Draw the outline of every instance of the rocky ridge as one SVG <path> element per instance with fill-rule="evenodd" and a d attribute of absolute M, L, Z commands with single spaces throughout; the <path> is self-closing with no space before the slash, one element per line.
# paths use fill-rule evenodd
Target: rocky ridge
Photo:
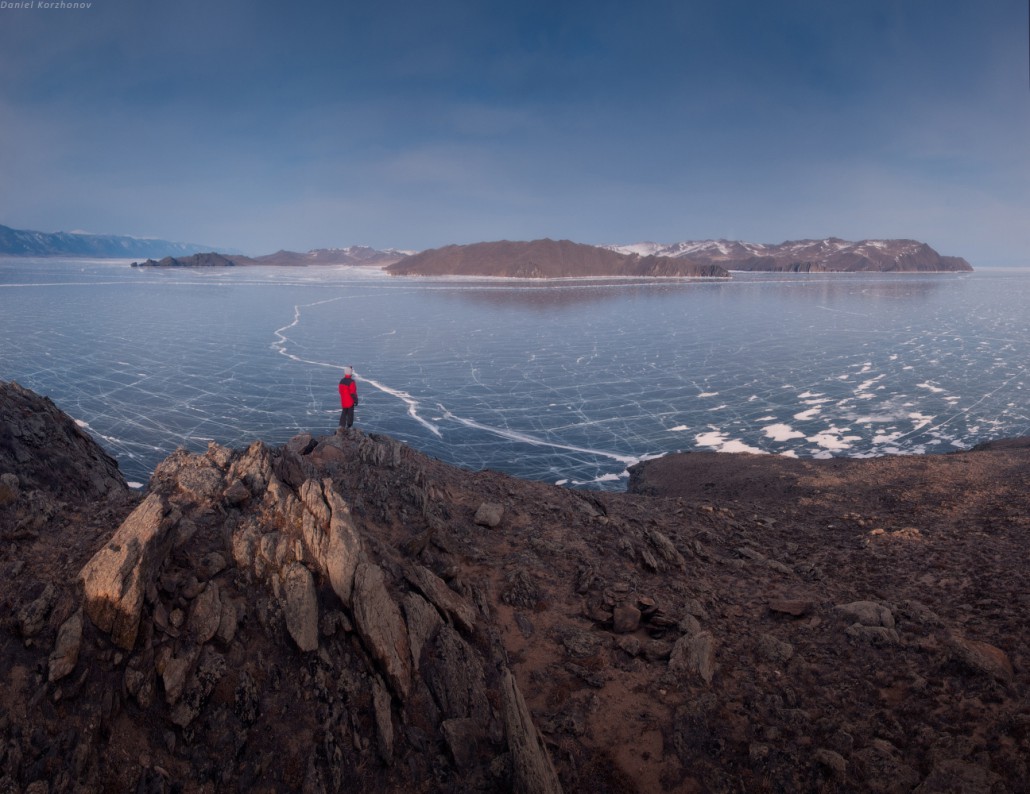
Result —
<path fill-rule="evenodd" d="M 0 407 L 10 443 L 0 445 L 0 480 L 14 494 L 0 505 L 0 705 L 0 790 L 515 791 L 1025 791 L 1030 753 L 1027 634 L 1022 628 L 1028 450 L 1024 444 L 927 459 L 858 462 L 876 469 L 852 474 L 844 461 L 807 461 L 811 468 L 779 469 L 769 456 L 685 456 L 647 463 L 633 471 L 633 494 L 587 493 L 449 466 L 376 434 L 299 435 L 281 448 L 178 450 L 158 467 L 145 493 L 132 496 L 108 469 L 92 492 L 78 476 L 104 460 L 88 444 L 65 490 L 25 469 L 24 454 L 73 456 L 79 438 L 50 404 L 13 384 L 0 384 Z M 43 488 L 53 507 L 29 535 L 16 529 L 40 504 Z M 26 431 L 39 414 L 68 432 Z"/>
<path fill-rule="evenodd" d="M 721 266 L 730 271 L 783 272 L 967 272 L 973 269 L 966 260 L 959 257 L 943 256 L 925 243 L 907 239 L 846 241 L 836 237 L 818 240 L 787 241 L 779 244 L 762 244 L 722 240 L 689 241 L 670 244 L 641 243 L 627 246 L 619 245 L 607 246 L 617 251 L 678 259 Z"/>

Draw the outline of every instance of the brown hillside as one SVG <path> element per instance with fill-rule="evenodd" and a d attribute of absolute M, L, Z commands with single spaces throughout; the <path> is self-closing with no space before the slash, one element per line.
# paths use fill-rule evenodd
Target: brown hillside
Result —
<path fill-rule="evenodd" d="M 660 257 L 642 257 L 564 240 L 543 239 L 530 242 L 502 241 L 450 246 L 421 252 L 387 267 L 387 271 L 395 275 L 441 276 L 446 275 L 522 278 L 618 277 L 664 276 L 669 277 L 729 276 L 721 266 L 712 264 L 699 265 L 689 260 Z"/>

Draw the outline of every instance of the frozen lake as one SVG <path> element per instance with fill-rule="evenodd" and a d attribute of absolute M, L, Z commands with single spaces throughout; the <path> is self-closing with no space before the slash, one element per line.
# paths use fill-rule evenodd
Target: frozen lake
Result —
<path fill-rule="evenodd" d="M 388 434 L 447 462 L 576 486 L 622 489 L 627 465 L 668 451 L 702 449 L 826 457 L 955 451 L 992 438 L 1030 434 L 1027 364 L 1030 359 L 1030 271 L 1005 269 L 948 275 L 736 274 L 732 281 L 571 281 L 555 283 L 472 280 L 397 279 L 359 268 L 245 268 L 203 271 L 131 269 L 126 262 L 0 258 L 0 376 L 50 397 L 83 425 L 117 458 L 127 479 L 144 483 L 156 463 L 179 445 L 201 451 L 210 439 L 236 447 L 260 438 L 277 445 L 299 432 L 330 433 L 337 423 L 339 367 L 354 365 L 361 399 L 356 426 Z"/>

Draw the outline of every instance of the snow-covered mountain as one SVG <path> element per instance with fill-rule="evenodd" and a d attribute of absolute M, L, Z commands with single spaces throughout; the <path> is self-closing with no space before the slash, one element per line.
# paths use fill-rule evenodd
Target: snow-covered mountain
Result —
<path fill-rule="evenodd" d="M 51 233 L 27 230 L 20 230 L 0 225 L 0 254 L 32 256 L 57 256 L 115 258 L 182 256 L 211 250 L 211 246 L 126 236 L 89 234 L 81 232 L 61 232 Z"/>
<path fill-rule="evenodd" d="M 750 271 L 831 272 L 933 272 L 972 271 L 970 264 L 960 257 L 942 256 L 926 243 L 905 239 L 848 241 L 837 238 L 791 241 L 778 244 L 764 244 L 723 240 L 686 241 L 666 244 L 647 242 L 624 245 L 609 245 L 604 247 L 623 253 L 688 259 L 700 263 L 718 264 L 729 270 Z"/>

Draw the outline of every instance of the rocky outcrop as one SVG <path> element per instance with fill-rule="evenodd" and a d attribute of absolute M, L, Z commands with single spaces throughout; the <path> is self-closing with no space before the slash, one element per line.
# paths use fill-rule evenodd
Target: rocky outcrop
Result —
<path fill-rule="evenodd" d="M 233 267 L 239 264 L 251 264 L 251 260 L 245 257 L 235 256 L 231 258 L 215 252 L 205 252 L 179 257 L 167 256 L 159 260 L 149 259 L 139 262 L 132 262 L 130 267 L 139 268 L 199 268 L 222 267 Z"/>
<path fill-rule="evenodd" d="M 151 494 L 121 525 L 109 543 L 89 561 L 80 574 L 84 589 L 84 610 L 96 626 L 110 634 L 115 644 L 126 650 L 131 650 L 136 641 L 145 595 L 154 585 L 174 540 L 177 515 L 173 516 L 167 503 L 158 494 Z"/>
<path fill-rule="evenodd" d="M 20 499 L 27 500 L 34 491 L 39 493 L 41 499 L 84 500 L 92 501 L 108 498 L 122 498 L 128 495 L 128 488 L 116 462 L 73 420 L 55 406 L 49 399 L 41 397 L 13 382 L 0 382 L 0 509 L 13 506 Z"/>
<path fill-rule="evenodd" d="M 648 494 L 587 493 L 450 468 L 390 438 L 353 431 L 345 436 L 301 435 L 284 445 L 174 453 L 158 467 L 142 500 L 61 503 L 38 535 L 18 535 L 4 542 L 0 589 L 0 790 L 182 790 L 583 792 L 788 790 L 801 791 L 1020 790 L 1030 759 L 1030 715 L 1024 699 L 1030 644 L 1019 628 L 1023 609 L 1028 447 L 1020 446 L 927 461 L 769 463 L 766 473 L 736 456 L 736 476 L 704 457 L 650 462 L 632 480 Z M 934 467 L 944 479 L 911 475 L 915 464 Z M 19 505 L 26 489 L 7 478 Z"/>

